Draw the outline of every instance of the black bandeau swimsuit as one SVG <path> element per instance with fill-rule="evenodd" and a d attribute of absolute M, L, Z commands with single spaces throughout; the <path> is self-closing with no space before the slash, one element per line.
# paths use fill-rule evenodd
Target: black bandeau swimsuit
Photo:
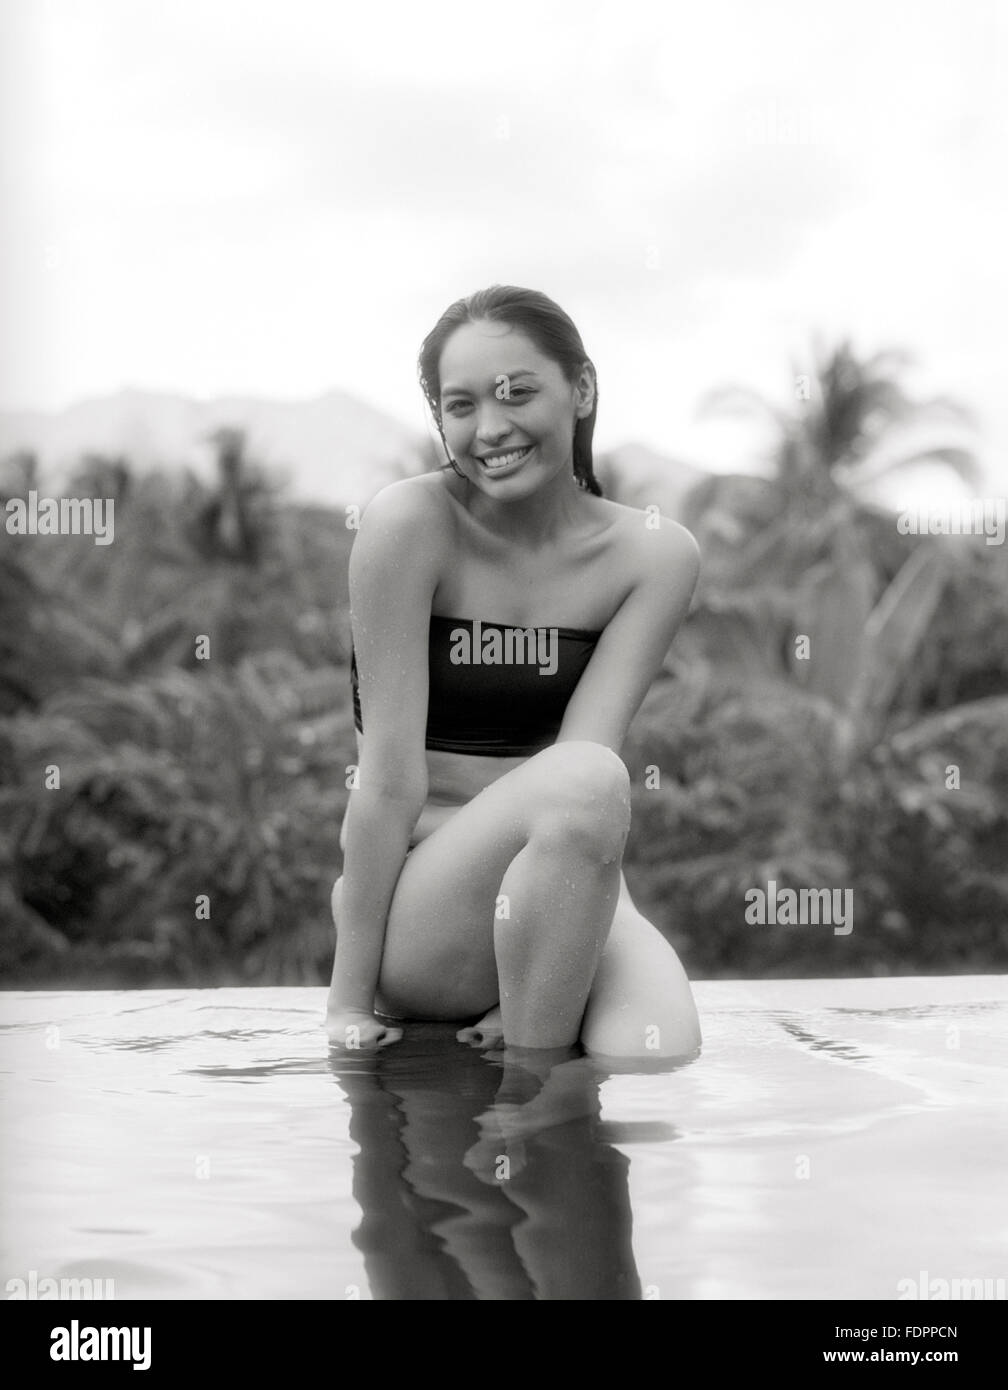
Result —
<path fill-rule="evenodd" d="M 431 615 L 429 635 L 429 693 L 425 748 L 453 753 L 498 756 L 529 756 L 555 742 L 566 707 L 602 633 L 565 627 L 520 627 L 482 620 Z M 351 674 L 355 727 L 363 733 L 363 725 L 356 655 L 351 650 Z"/>

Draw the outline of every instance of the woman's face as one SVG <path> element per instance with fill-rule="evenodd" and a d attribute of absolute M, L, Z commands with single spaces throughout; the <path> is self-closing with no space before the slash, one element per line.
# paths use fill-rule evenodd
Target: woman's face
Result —
<path fill-rule="evenodd" d="M 576 418 L 590 414 L 594 389 L 591 367 L 584 368 L 577 382 L 570 384 L 557 363 L 543 354 L 524 333 L 503 323 L 482 321 L 463 325 L 453 332 L 442 350 L 440 364 L 442 426 L 449 451 L 466 477 L 486 495 L 512 500 L 532 494 L 546 482 L 565 472 L 572 474 L 573 435 Z"/>

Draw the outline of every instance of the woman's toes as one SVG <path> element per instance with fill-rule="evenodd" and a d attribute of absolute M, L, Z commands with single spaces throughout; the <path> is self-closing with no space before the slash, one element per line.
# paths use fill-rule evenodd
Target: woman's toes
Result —
<path fill-rule="evenodd" d="M 488 1049 L 501 1046 L 503 1042 L 503 1037 L 502 1033 L 479 1024 L 460 1029 L 456 1035 L 457 1040 L 473 1047 Z"/>
<path fill-rule="evenodd" d="M 501 1047 L 503 1043 L 503 1028 L 499 1005 L 493 1008 L 475 1024 L 459 1030 L 456 1035 L 457 1040 L 472 1046 L 486 1049 Z"/>

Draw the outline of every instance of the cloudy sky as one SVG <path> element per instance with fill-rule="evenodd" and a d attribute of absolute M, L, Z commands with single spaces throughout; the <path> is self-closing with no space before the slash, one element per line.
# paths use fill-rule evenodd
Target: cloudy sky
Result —
<path fill-rule="evenodd" d="M 1008 7 L 995 0 L 774 0 L 689 3 L 396 0 L 374 5 L 301 0 L 1 0 L 0 153 L 0 408 L 53 407 L 125 385 L 207 395 L 236 392 L 300 398 L 341 386 L 418 428 L 425 424 L 414 364 L 419 341 L 450 300 L 495 280 L 544 288 L 572 314 L 600 373 L 599 444 L 635 439 L 675 453 L 704 447 L 692 415 L 700 392 L 739 379 L 787 400 L 812 332 L 849 334 L 862 351 L 900 344 L 920 357 L 919 386 L 955 392 L 980 411 L 992 457 L 1008 457 L 1008 393 L 1005 388 L 1008 216 Z"/>

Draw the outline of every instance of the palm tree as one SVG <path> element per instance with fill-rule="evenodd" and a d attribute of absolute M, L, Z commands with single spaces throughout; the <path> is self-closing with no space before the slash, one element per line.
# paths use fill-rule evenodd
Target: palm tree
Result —
<path fill-rule="evenodd" d="M 209 556 L 235 560 L 254 566 L 260 561 L 265 536 L 260 504 L 269 500 L 269 490 L 256 467 L 250 467 L 244 429 L 222 425 L 207 435 L 215 447 L 219 479 L 217 489 L 205 500 L 195 520 L 194 536 L 202 551 Z"/>
<path fill-rule="evenodd" d="M 893 524 L 880 530 L 880 506 L 872 490 L 879 480 L 927 463 L 939 464 L 966 484 L 976 484 L 980 473 L 974 453 L 954 437 L 971 418 L 965 409 L 948 398 L 913 399 L 899 380 L 910 359 L 900 352 L 882 352 L 862 361 L 845 340 L 829 351 L 814 348 L 815 371 L 809 378 L 796 374 L 796 401 L 786 409 L 742 388 L 723 388 L 706 398 L 705 411 L 741 411 L 770 420 L 774 431 L 773 472 L 768 477 L 721 475 L 703 481 L 687 498 L 685 521 L 699 536 L 706 567 L 687 643 L 723 657 L 750 676 L 791 677 L 815 696 L 827 698 L 845 718 L 839 749 L 843 762 L 874 742 L 938 609 L 950 570 L 951 550 L 930 543 L 907 546 Z M 794 648 L 798 637 L 808 638 L 810 659 L 800 659 Z"/>
<path fill-rule="evenodd" d="M 879 482 L 927 464 L 937 464 L 970 487 L 979 484 L 979 468 L 974 452 L 956 437 L 973 419 L 965 407 L 946 397 L 914 399 L 900 380 L 912 360 L 907 353 L 891 349 L 861 360 L 846 339 L 828 350 L 818 343 L 812 349 L 813 370 L 809 375 L 794 371 L 795 395 L 789 406 L 775 403 L 744 387 L 720 387 L 701 401 L 700 413 L 741 415 L 770 424 L 774 437 L 771 476 L 720 474 L 703 480 L 687 497 L 684 520 L 717 558 L 716 571 L 739 586 L 773 576 L 786 581 L 831 553 L 837 535 L 863 535 L 870 518 L 889 511 L 873 495 Z"/>

